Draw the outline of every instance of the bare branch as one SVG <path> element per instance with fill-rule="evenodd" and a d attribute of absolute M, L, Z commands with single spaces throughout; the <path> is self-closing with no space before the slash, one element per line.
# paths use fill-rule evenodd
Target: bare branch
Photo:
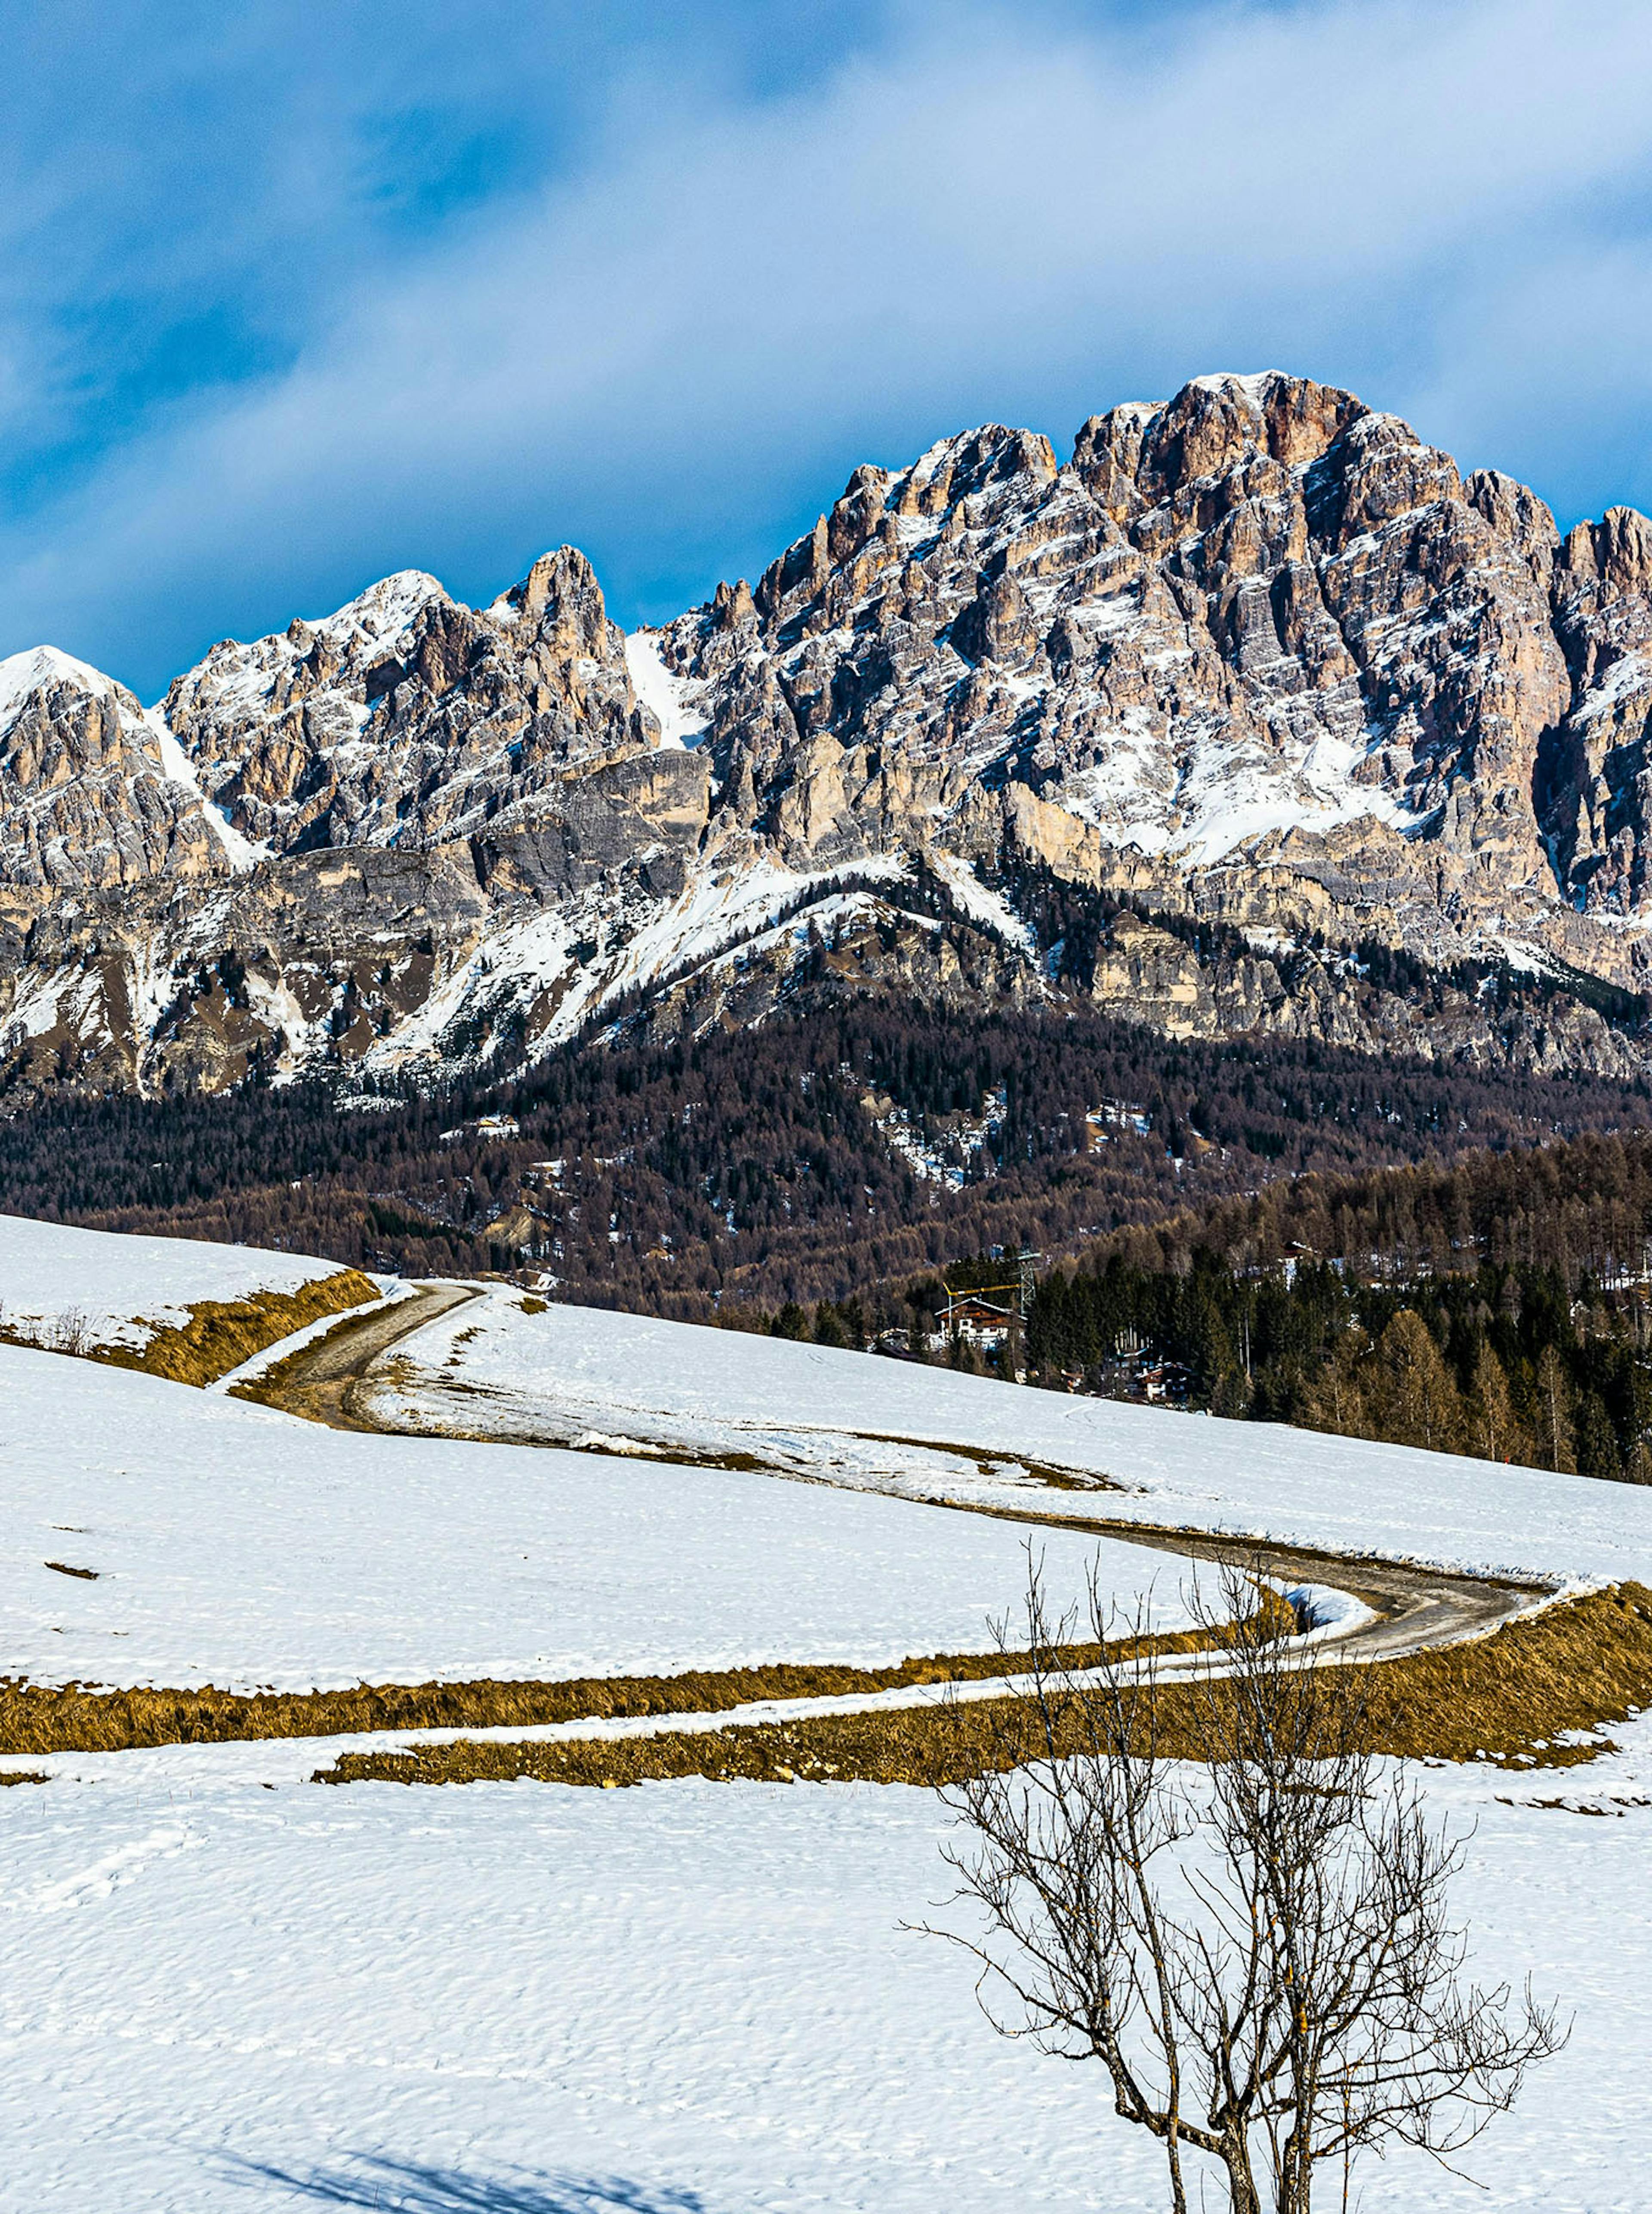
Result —
<path fill-rule="evenodd" d="M 983 1771 L 943 1793 L 961 1835 L 945 1856 L 982 1926 L 975 1936 L 945 1931 L 980 1964 L 977 1994 L 994 2027 L 1065 2058 L 1101 2061 L 1119 2114 L 1164 2143 L 1172 2214 L 1186 2214 L 1184 2150 L 1220 2162 L 1235 2214 L 1262 2214 L 1263 2182 L 1275 2214 L 1308 2214 L 1315 2167 L 1401 2142 L 1447 2162 L 1516 2098 L 1527 2071 L 1565 2041 L 1553 2011 L 1462 1980 L 1467 1945 L 1449 1910 L 1466 1842 L 1433 1826 L 1416 1786 L 1371 1756 L 1361 1671 L 1326 1666 L 1282 1625 L 1278 1599 L 1240 1563 L 1224 1569 L 1216 1596 L 1195 1587 L 1190 1603 L 1207 1648 L 1202 1658 L 1167 1671 L 1153 1648 L 1147 1602 L 1125 1618 L 1110 1610 L 1092 1575 L 1087 1624 L 1102 1659 L 1082 1673 L 1064 1665 L 1077 1618 L 1049 1618 L 1037 1560 L 1029 1550 L 1025 1638 L 996 1626 L 1000 1650 L 1026 1652 L 1027 1698 L 997 1712 Z"/>

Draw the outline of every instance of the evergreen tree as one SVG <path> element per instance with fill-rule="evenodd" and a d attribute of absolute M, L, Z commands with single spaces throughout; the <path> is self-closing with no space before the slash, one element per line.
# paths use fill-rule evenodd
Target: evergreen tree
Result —
<path fill-rule="evenodd" d="M 1597 1391 L 1585 1390 L 1578 1398 L 1575 1416 L 1576 1461 L 1578 1474 L 1596 1478 L 1617 1479 L 1624 1473 L 1616 1432 L 1604 1399 Z"/>
<path fill-rule="evenodd" d="M 1411 1308 L 1401 1308 L 1385 1330 L 1375 1350 L 1371 1398 L 1376 1434 L 1397 1443 L 1441 1452 L 1459 1451 L 1468 1428 L 1462 1400 L 1435 1338 L 1420 1316 Z"/>
<path fill-rule="evenodd" d="M 813 1333 L 816 1343 L 829 1347 L 846 1348 L 850 1343 L 849 1335 L 838 1309 L 829 1303 L 822 1301 L 816 1306 Z"/>

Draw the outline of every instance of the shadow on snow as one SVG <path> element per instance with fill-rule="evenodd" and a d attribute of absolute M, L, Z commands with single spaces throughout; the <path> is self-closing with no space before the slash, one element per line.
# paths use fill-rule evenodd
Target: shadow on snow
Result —
<path fill-rule="evenodd" d="M 696 2192 L 656 2188 L 621 2177 L 535 2175 L 522 2170 L 486 2174 L 444 2166 L 348 2155 L 346 2168 L 316 2167 L 300 2172 L 259 2162 L 238 2162 L 242 2180 L 283 2184 L 298 2198 L 329 2206 L 377 2210 L 377 2214 L 708 2214 L 704 2201 Z"/>

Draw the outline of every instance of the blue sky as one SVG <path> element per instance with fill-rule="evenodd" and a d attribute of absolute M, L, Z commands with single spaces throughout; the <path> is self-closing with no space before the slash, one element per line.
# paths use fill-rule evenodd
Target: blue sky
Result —
<path fill-rule="evenodd" d="M 253 0 L 0 0 L 8 81 L 0 131 L 0 654 L 49 639 L 153 695 L 211 642 L 324 611 L 391 568 L 427 567 L 462 596 L 486 600 L 564 539 L 590 554 L 620 620 L 661 619 L 767 560 L 869 458 L 896 464 L 947 431 L 987 419 L 1034 425 L 1065 444 L 1086 414 L 1215 369 L 1282 366 L 1348 385 L 1474 464 L 1502 466 L 1534 484 L 1566 522 L 1618 501 L 1652 506 L 1652 47 L 1643 0 L 842 0 L 588 1 Z"/>

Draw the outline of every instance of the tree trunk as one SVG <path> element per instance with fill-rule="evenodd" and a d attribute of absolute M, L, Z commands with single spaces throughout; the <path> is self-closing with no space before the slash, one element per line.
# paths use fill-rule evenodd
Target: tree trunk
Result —
<path fill-rule="evenodd" d="M 1284 2146 L 1276 2203 L 1276 2214 L 1310 2214 L 1313 2162 L 1306 2148 L 1293 2131 Z"/>
<path fill-rule="evenodd" d="M 1231 2214 L 1262 2214 L 1261 2204 L 1253 2177 L 1248 2143 L 1242 2135 L 1236 2139 L 1230 2137 L 1224 2149 L 1222 2156 L 1227 2174 Z"/>

